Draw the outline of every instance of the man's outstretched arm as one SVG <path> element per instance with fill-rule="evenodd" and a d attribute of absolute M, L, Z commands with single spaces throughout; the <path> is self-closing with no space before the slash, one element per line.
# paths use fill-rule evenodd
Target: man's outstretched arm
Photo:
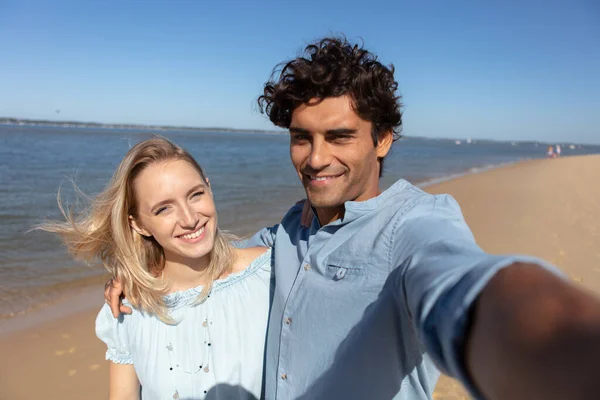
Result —
<path fill-rule="evenodd" d="M 395 250 L 397 255 L 399 304 L 405 304 L 428 354 L 444 372 L 461 380 L 474 395 L 489 399 L 575 399 L 600 398 L 600 388 L 592 390 L 593 385 L 600 385 L 600 380 L 594 382 L 600 363 L 600 301 L 572 284 L 557 268 L 539 259 L 527 256 L 493 255 L 484 252 L 477 245 L 454 200 L 447 196 L 437 196 L 433 205 L 425 203 L 414 208 L 409 216 L 397 224 Z"/>
<path fill-rule="evenodd" d="M 473 306 L 465 351 L 465 359 L 468 371 L 474 384 L 486 399 L 546 399 L 567 399 L 571 400 L 600 398 L 600 380 L 598 376 L 600 365 L 600 300 L 542 268 L 532 264 L 515 264 L 499 271 L 484 288 Z"/>

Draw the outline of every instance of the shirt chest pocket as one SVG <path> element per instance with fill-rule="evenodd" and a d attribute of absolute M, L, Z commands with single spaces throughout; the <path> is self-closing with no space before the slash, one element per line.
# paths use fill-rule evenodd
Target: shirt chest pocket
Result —
<path fill-rule="evenodd" d="M 362 280 L 366 274 L 367 264 L 359 262 L 347 260 L 336 257 L 330 257 L 327 261 L 325 275 L 327 279 L 337 282 L 349 282 Z"/>

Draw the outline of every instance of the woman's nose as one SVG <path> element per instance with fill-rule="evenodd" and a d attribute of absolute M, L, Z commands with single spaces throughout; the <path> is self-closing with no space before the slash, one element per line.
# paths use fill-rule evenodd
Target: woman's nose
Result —
<path fill-rule="evenodd" d="M 180 219 L 180 223 L 182 227 L 189 228 L 195 228 L 197 224 L 198 220 L 196 213 L 189 207 L 184 207 L 182 211 Z"/>

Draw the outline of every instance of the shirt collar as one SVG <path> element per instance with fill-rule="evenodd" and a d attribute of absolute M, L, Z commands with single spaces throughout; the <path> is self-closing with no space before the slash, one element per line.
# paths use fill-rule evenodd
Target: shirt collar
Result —
<path fill-rule="evenodd" d="M 344 217 L 326 225 L 327 226 L 332 226 L 350 223 L 358 218 L 379 207 L 379 205 L 386 202 L 390 198 L 396 195 L 406 188 L 410 183 L 403 179 L 400 179 L 387 189 L 377 196 L 365 201 L 348 201 L 344 203 L 345 210 Z M 313 207 L 314 216 L 313 219 L 312 228 L 318 230 L 321 226 L 318 220 L 316 212 Z"/>

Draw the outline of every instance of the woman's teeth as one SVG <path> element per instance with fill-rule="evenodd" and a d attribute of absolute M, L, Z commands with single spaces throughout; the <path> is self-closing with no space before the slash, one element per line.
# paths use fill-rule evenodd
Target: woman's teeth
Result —
<path fill-rule="evenodd" d="M 204 226 L 197 230 L 197 231 L 190 234 L 182 235 L 181 237 L 185 239 L 193 239 L 198 237 L 204 232 L 205 226 Z"/>

